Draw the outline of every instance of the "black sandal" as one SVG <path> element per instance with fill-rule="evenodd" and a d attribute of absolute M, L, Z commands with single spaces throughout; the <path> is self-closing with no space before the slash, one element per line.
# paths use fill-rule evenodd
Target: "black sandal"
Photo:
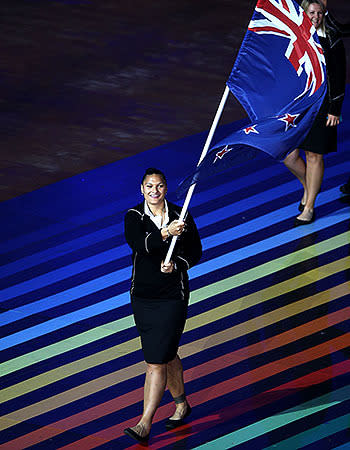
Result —
<path fill-rule="evenodd" d="M 315 213 L 313 211 L 312 217 L 308 220 L 306 220 L 298 219 L 296 216 L 295 220 L 294 225 L 296 228 L 296 226 L 307 225 L 313 222 L 314 222 L 315 218 Z"/>
<path fill-rule="evenodd" d="M 165 426 L 168 429 L 174 429 L 184 424 L 184 419 L 188 417 L 191 413 L 192 409 L 190 405 L 189 405 L 186 400 L 187 405 L 187 409 L 185 414 L 184 415 L 181 419 L 170 419 L 170 418 L 166 421 Z"/>
<path fill-rule="evenodd" d="M 126 428 L 125 430 L 124 428 L 124 433 L 135 440 L 142 443 L 147 443 L 149 439 L 150 434 L 143 436 L 140 435 L 130 428 Z"/>

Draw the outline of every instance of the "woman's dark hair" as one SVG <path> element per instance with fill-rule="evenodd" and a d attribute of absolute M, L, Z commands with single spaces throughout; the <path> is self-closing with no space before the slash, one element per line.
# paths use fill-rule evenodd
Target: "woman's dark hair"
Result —
<path fill-rule="evenodd" d="M 143 184 L 143 183 L 147 176 L 149 176 L 155 174 L 160 176 L 164 184 L 167 185 L 166 177 L 165 176 L 163 172 L 158 169 L 154 168 L 147 168 L 143 176 L 141 184 Z"/>

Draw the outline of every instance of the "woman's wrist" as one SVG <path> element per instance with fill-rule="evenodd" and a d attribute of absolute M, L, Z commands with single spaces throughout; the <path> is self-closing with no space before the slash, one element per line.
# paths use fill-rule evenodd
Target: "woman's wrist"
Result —
<path fill-rule="evenodd" d="M 163 228 L 162 229 L 161 231 L 163 240 L 165 240 L 171 237 L 172 235 L 169 230 L 168 226 L 167 226 Z"/>

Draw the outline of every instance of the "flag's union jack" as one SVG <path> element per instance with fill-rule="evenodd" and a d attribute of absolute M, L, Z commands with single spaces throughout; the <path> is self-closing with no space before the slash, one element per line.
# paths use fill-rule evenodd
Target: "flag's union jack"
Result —
<path fill-rule="evenodd" d="M 284 160 L 286 156 L 303 142 L 316 118 L 326 93 L 327 87 L 325 60 L 315 28 L 305 13 L 295 0 L 258 0 L 254 13 L 226 85 L 246 110 L 249 120 L 238 129 L 235 123 L 232 127 L 231 132 L 216 142 L 191 176 L 182 185 L 182 189 L 189 183 L 193 183 L 245 162 L 249 159 L 258 158 L 262 151 L 280 161 Z"/>
<path fill-rule="evenodd" d="M 291 62 L 299 77 L 304 69 L 307 76 L 307 80 L 304 92 L 301 95 L 308 91 L 310 96 L 317 91 L 324 81 L 324 76 L 323 65 L 325 61 L 321 46 L 312 38 L 316 31 L 306 13 L 295 7 L 295 3 L 291 0 L 259 0 L 255 10 L 266 18 L 260 19 L 252 20 L 248 26 L 249 30 L 259 34 L 271 34 L 286 38 L 290 41 L 284 56 Z"/>

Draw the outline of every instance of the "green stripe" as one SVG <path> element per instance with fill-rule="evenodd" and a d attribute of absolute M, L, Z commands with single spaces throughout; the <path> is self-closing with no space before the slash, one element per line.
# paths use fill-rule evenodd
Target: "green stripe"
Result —
<path fill-rule="evenodd" d="M 0 372 L 3 376 L 25 367 L 61 354 L 106 337 L 126 329 L 130 328 L 135 325 L 133 316 L 126 316 L 126 317 L 92 329 L 58 342 L 4 362 L 0 364 Z"/>
<path fill-rule="evenodd" d="M 272 416 L 250 425 L 224 436 L 197 447 L 193 450 L 201 449 L 220 450 L 229 449 L 284 426 L 290 423 L 311 415 L 341 403 L 342 402 L 350 399 L 350 385 L 322 396 Z M 288 447 L 291 448 L 298 448 L 296 447 Z"/>
<path fill-rule="evenodd" d="M 217 295 L 226 291 L 266 276 L 291 266 L 302 262 L 345 245 L 349 242 L 350 232 L 348 231 L 344 233 L 331 238 L 314 245 L 305 248 L 266 263 L 230 277 L 194 291 L 191 295 L 191 305 L 212 296 Z"/>
<path fill-rule="evenodd" d="M 343 246 L 347 242 L 350 235 L 350 231 L 344 233 L 303 249 L 297 251 L 233 276 L 201 288 L 191 293 L 191 304 L 193 304 L 247 283 L 266 276 L 277 271 Z M 107 324 L 100 326 L 50 345 L 12 359 L 0 364 L 0 372 L 3 376 L 28 366 L 74 349 L 98 340 L 134 326 L 133 316 L 128 316 Z M 330 273 L 323 273 L 318 276 L 319 280 L 330 275 Z"/>
<path fill-rule="evenodd" d="M 345 429 L 349 429 L 350 425 L 350 413 L 345 415 L 337 418 L 305 431 L 283 441 L 279 442 L 274 445 L 265 448 L 264 450 L 283 450 L 298 449 L 310 444 L 318 441 L 329 436 Z"/>

